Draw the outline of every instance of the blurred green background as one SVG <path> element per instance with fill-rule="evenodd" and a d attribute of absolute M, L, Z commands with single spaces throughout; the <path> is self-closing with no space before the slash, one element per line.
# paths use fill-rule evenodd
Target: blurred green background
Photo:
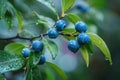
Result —
<path fill-rule="evenodd" d="M 104 56 L 99 49 L 95 47 L 94 49 L 95 49 L 93 54 L 94 55 L 90 56 L 90 66 L 87 68 L 83 59 L 79 53 L 79 52 L 76 54 L 71 53 L 66 47 L 67 42 L 65 39 L 61 40 L 57 40 L 59 48 L 59 54 L 55 61 L 53 61 L 55 63 L 63 69 L 67 74 L 69 78 L 69 80 L 120 80 L 120 51 L 119 53 L 120 45 L 120 0 L 76 0 L 76 2 L 69 12 L 75 13 L 77 14 L 81 17 L 83 17 L 83 20 L 87 21 L 89 25 L 95 25 L 91 28 L 92 27 L 88 27 L 92 30 L 89 31 L 92 31 L 96 33 L 104 39 L 110 50 L 112 59 L 113 61 L 113 65 L 109 65 L 109 63 L 105 58 Z M 46 31 L 48 29 L 44 28 L 43 27 L 43 30 L 41 26 L 45 26 L 43 25 L 36 25 L 39 26 L 39 27 L 35 27 L 35 25 L 27 25 L 27 23 L 30 23 L 35 21 L 33 14 L 32 16 L 32 11 L 35 11 L 42 15 L 52 18 L 53 21 L 56 20 L 55 15 L 52 14 L 52 10 L 51 12 L 48 8 L 41 4 L 37 2 L 35 1 L 37 0 L 7 0 L 9 1 L 13 4 L 16 9 L 20 12 L 23 17 L 24 21 L 24 26 L 25 30 L 23 31 L 32 32 L 33 34 L 33 36 L 35 36 Z M 14 25 L 12 30 L 8 30 L 8 27 L 4 27 L 6 26 L 1 23 L 0 24 L 0 37 L 9 37 L 13 36 L 17 34 L 17 27 L 15 26 Z M 82 2 L 80 1 L 85 1 L 90 7 L 91 11 L 85 14 L 80 12 L 80 11 L 75 8 L 75 4 L 76 5 Z M 22 71 L 18 71 L 19 74 L 18 74 L 17 78 L 13 77 L 14 76 L 16 76 L 16 73 L 6 73 L 6 75 L 9 79 L 7 80 L 22 80 L 23 79 L 18 76 L 23 76 Z M 60 16 L 61 10 L 61 6 L 60 4 L 61 0 L 53 0 L 55 4 L 56 9 Z M 0 40 L 0 49 L 3 49 L 5 45 L 12 41 L 6 41 Z M 48 56 L 46 53 L 47 58 L 48 61 L 52 61 L 49 54 Z M 90 16 L 85 19 L 84 18 L 85 15 Z M 10 76 L 12 76 L 12 78 L 10 79 Z M 23 34 L 22 34 L 20 35 L 25 35 Z M 62 45 L 61 43 L 62 41 Z"/>

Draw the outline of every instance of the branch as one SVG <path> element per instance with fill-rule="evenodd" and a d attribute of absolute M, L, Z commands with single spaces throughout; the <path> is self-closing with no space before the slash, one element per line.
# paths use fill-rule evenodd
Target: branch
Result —
<path fill-rule="evenodd" d="M 45 34 L 41 34 L 38 36 L 29 38 L 20 36 L 19 35 L 18 33 L 15 37 L 5 38 L 0 38 L 0 40 L 7 40 L 18 39 L 31 40 L 35 39 L 36 38 L 42 38 L 43 36 L 47 36 L 47 33 L 43 33 Z"/>
<path fill-rule="evenodd" d="M 5 38 L 0 38 L 0 40 L 7 40 L 20 39 L 33 41 L 31 40 L 38 38 L 42 38 L 43 36 L 47 36 L 49 34 L 45 33 L 43 34 L 39 34 L 41 35 L 29 38 L 20 36 L 19 35 L 18 33 L 15 37 Z M 79 35 L 77 34 L 72 34 L 64 33 L 60 32 L 60 35 L 66 36 L 70 36 L 77 37 Z"/>

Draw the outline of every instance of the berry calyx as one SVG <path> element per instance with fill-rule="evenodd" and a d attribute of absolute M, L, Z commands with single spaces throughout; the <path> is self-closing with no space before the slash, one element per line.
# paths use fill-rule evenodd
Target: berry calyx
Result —
<path fill-rule="evenodd" d="M 90 38 L 89 35 L 88 35 L 84 33 L 80 33 L 77 38 L 78 38 L 78 43 L 81 44 L 86 44 L 90 42 Z"/>
<path fill-rule="evenodd" d="M 40 60 L 38 64 L 44 64 L 46 61 L 45 55 L 40 55 Z"/>
<path fill-rule="evenodd" d="M 29 56 L 30 52 L 30 49 L 28 48 L 23 48 L 22 53 L 22 54 L 25 58 Z"/>
<path fill-rule="evenodd" d="M 53 39 L 58 37 L 59 33 L 56 29 L 57 28 L 51 28 L 50 30 L 49 28 L 48 34 L 49 38 Z"/>
<path fill-rule="evenodd" d="M 64 29 L 66 26 L 66 22 L 63 20 L 58 20 L 56 23 L 56 29 L 59 31 L 65 30 Z"/>
<path fill-rule="evenodd" d="M 44 45 L 42 41 L 36 40 L 32 42 L 32 48 L 35 52 L 39 52 L 43 50 Z"/>
<path fill-rule="evenodd" d="M 71 51 L 75 53 L 79 50 L 80 46 L 77 40 L 70 40 L 68 43 L 68 49 Z"/>
<path fill-rule="evenodd" d="M 85 22 L 81 21 L 80 21 L 76 23 L 75 26 L 76 31 L 81 33 L 82 32 L 86 32 L 87 30 L 87 26 Z"/>

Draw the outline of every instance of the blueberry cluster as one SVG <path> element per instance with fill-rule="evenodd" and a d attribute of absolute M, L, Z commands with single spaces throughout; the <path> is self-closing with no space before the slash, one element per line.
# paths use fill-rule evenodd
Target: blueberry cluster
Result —
<path fill-rule="evenodd" d="M 42 52 L 42 51 L 44 47 L 44 46 L 43 42 L 38 40 L 36 40 L 32 42 L 32 50 L 36 53 Z M 29 56 L 31 52 L 30 48 L 23 48 L 22 53 L 22 54 L 25 58 Z M 40 55 L 40 59 L 38 64 L 44 64 L 46 61 L 46 59 L 44 55 L 42 55 L 44 54 Z"/>
<path fill-rule="evenodd" d="M 76 23 L 75 26 L 75 30 L 80 33 L 79 34 L 77 37 L 77 40 L 70 40 L 68 43 L 68 49 L 75 53 L 76 52 L 79 50 L 80 46 L 81 45 L 82 45 L 86 44 L 90 42 L 90 39 L 89 34 L 88 36 L 85 32 L 87 31 L 87 27 L 86 23 L 82 22 L 84 21 L 80 21 Z"/>
<path fill-rule="evenodd" d="M 59 31 L 60 31 L 64 30 L 66 26 L 66 22 L 63 20 L 59 20 L 57 21 L 55 26 L 57 27 L 53 28 L 52 28 L 48 30 L 48 37 L 52 39 L 54 39 L 58 37 L 59 35 Z"/>
<path fill-rule="evenodd" d="M 52 39 L 54 39 L 58 37 L 59 35 L 59 31 L 65 30 L 64 29 L 66 25 L 66 22 L 63 20 L 58 20 L 56 23 L 56 27 L 54 28 L 49 29 L 48 32 L 48 37 Z M 44 45 L 42 41 L 36 40 L 34 42 L 33 40 L 31 47 L 32 45 L 32 50 L 36 53 L 42 52 L 42 51 L 44 47 Z M 32 51 L 28 48 L 24 48 L 23 47 L 22 54 L 25 58 L 29 56 L 31 52 Z M 46 59 L 44 55 L 40 55 L 40 59 L 39 64 L 44 64 L 46 61 Z"/>
<path fill-rule="evenodd" d="M 74 53 L 78 51 L 80 47 L 80 45 L 82 45 L 86 44 L 90 42 L 90 39 L 89 34 L 88 36 L 85 32 L 87 31 L 87 27 L 86 23 L 82 22 L 84 21 L 80 21 L 76 23 L 75 26 L 75 30 L 80 33 L 79 34 L 77 37 L 77 40 L 70 40 L 68 43 L 68 49 L 73 52 L 74 52 Z M 64 30 L 66 26 L 66 22 L 63 20 L 59 20 L 57 21 L 55 26 L 57 27 L 53 28 L 52 28 L 48 30 L 48 37 L 52 39 L 54 39 L 58 37 L 59 35 L 59 31 L 60 31 Z M 33 40 L 31 47 L 32 45 L 32 51 L 33 49 L 34 53 L 37 53 L 42 52 L 42 51 L 44 47 L 44 45 L 42 41 L 36 40 L 34 42 Z M 22 50 L 22 54 L 24 57 L 28 57 L 30 54 L 31 50 L 29 48 L 25 48 Z M 40 55 L 40 59 L 39 64 L 44 64 L 46 60 L 44 55 Z"/>

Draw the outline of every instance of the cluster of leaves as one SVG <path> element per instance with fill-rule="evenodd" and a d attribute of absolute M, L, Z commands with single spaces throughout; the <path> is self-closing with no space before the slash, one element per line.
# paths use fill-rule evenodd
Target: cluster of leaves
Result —
<path fill-rule="evenodd" d="M 24 68 L 26 73 L 25 76 L 25 80 L 35 80 L 44 79 L 42 76 L 42 72 L 41 67 L 43 66 L 37 65 L 37 64 L 39 60 L 39 55 L 32 53 L 30 55 L 28 59 L 23 58 L 23 57 L 21 54 L 22 49 L 29 46 L 30 45 L 25 44 L 21 41 L 19 42 L 15 42 L 11 43 L 6 46 L 5 46 L 4 50 L 1 50 L 0 53 L 0 74 L 4 74 L 6 72 L 18 70 L 22 68 Z M 37 37 L 28 33 L 28 34 L 32 36 L 33 37 L 25 37 L 19 34 L 22 34 L 24 30 L 23 27 L 24 26 L 23 23 L 24 23 L 21 15 L 20 14 L 9 1 L 5 0 L 0 0 L 0 22 L 3 21 L 8 25 L 9 29 L 13 29 L 11 28 L 14 26 L 13 22 L 15 17 L 17 19 L 18 25 L 18 31 L 17 36 L 10 38 L 1 38 L 4 40 L 9 40 L 18 38 L 19 39 L 29 40 L 30 41 L 36 38 L 41 38 L 41 34 L 38 36 Z M 86 33 L 91 37 L 91 40 L 89 44 L 84 46 L 80 48 L 81 53 L 84 59 L 87 66 L 89 66 L 89 56 L 92 52 L 93 54 L 93 45 L 97 46 L 103 53 L 108 60 L 109 60 L 110 64 L 112 64 L 112 62 L 109 50 L 106 44 L 103 39 L 100 38 L 97 34 L 89 32 Z M 63 18 L 67 18 L 69 21 L 70 22 L 74 24 L 77 22 L 82 20 L 79 16 L 73 13 L 68 13 L 68 12 L 75 2 L 75 0 L 61 0 L 62 2 L 62 12 L 60 16 L 59 15 L 56 10 L 53 2 L 51 1 L 53 0 L 37 0 L 37 2 L 41 3 L 52 11 L 55 16 L 56 14 L 56 20 Z M 46 74 L 46 78 L 50 79 L 55 80 L 55 75 L 53 78 L 50 76 L 53 76 L 53 73 L 50 72 L 51 68 L 59 75 L 62 80 L 67 80 L 67 77 L 63 70 L 62 70 L 56 65 L 50 62 L 46 62 L 45 66 L 45 70 L 44 73 Z M 52 41 L 47 39 L 46 37 L 42 36 L 42 39 L 45 45 L 45 49 L 48 49 L 53 59 L 55 59 L 57 55 L 58 51 L 58 48 L 56 44 Z M 34 16 L 37 17 L 37 21 L 33 23 L 41 24 L 47 26 L 48 29 L 52 26 L 53 28 L 56 21 L 50 21 L 54 23 L 52 25 L 48 22 L 51 20 L 53 20 L 49 18 L 38 14 L 37 12 L 33 12 Z M 74 36 L 70 36 L 71 32 L 72 33 L 76 32 L 74 28 L 69 28 L 69 27 L 67 28 L 61 32 L 63 37 L 67 39 L 67 40 L 76 39 L 76 37 Z M 74 34 L 77 35 L 77 33 Z M 69 35 L 65 35 L 68 34 L 69 34 Z M 51 26 L 49 26 L 50 24 Z M 27 36 L 26 34 L 25 36 Z"/>

